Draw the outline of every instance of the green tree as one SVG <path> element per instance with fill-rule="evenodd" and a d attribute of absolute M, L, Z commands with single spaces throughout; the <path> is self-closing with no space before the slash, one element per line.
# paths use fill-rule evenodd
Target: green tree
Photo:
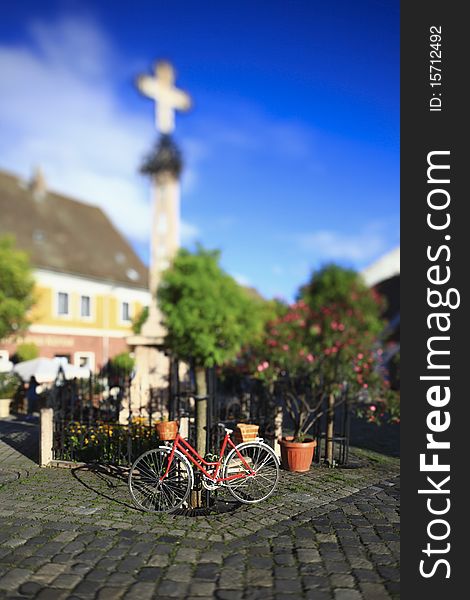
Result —
<path fill-rule="evenodd" d="M 132 327 L 133 333 L 137 335 L 141 333 L 141 330 L 144 324 L 147 320 L 149 315 L 149 309 L 146 305 L 134 318 L 132 323 Z"/>
<path fill-rule="evenodd" d="M 30 264 L 27 254 L 16 249 L 12 237 L 0 237 L 0 339 L 19 333 L 28 326 L 27 313 L 34 303 L 34 281 Z"/>
<path fill-rule="evenodd" d="M 34 343 L 22 343 L 17 346 L 15 354 L 19 362 L 21 362 L 34 359 L 39 357 L 40 352 L 38 346 Z"/>
<path fill-rule="evenodd" d="M 334 305 L 335 309 L 344 320 L 348 321 L 351 314 L 355 313 L 354 325 L 364 331 L 377 336 L 383 331 L 385 324 L 381 317 L 381 315 L 385 308 L 384 300 L 374 289 L 367 286 L 361 276 L 355 270 L 344 268 L 335 264 L 329 264 L 316 271 L 314 271 L 308 283 L 300 288 L 299 299 L 305 301 L 312 310 L 318 312 Z M 360 313 L 360 320 L 356 318 Z"/>
<path fill-rule="evenodd" d="M 131 374 L 134 368 L 135 364 L 135 359 L 131 356 L 129 352 L 123 352 L 118 354 L 111 358 L 109 362 L 111 366 L 111 368 L 122 374 L 129 375 Z"/>
<path fill-rule="evenodd" d="M 166 345 L 179 359 L 194 364 L 196 371 L 196 378 L 198 399 L 197 410 L 197 451 L 204 453 L 205 449 L 206 399 L 207 392 L 204 368 L 223 364 L 234 359 L 242 346 L 262 333 L 265 314 L 265 305 L 260 300 L 256 300 L 230 276 L 223 271 L 219 264 L 220 255 L 219 251 L 210 251 L 199 247 L 194 254 L 185 249 L 180 250 L 173 263 L 172 267 L 165 272 L 158 293 L 158 300 L 167 330 Z"/>

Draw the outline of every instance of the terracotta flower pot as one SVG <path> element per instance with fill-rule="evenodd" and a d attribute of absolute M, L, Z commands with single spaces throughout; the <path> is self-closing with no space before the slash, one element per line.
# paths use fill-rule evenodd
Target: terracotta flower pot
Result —
<path fill-rule="evenodd" d="M 305 472 L 309 471 L 312 461 L 315 448 L 318 441 L 309 439 L 303 442 L 293 442 L 293 436 L 289 436 L 280 440 L 281 452 L 281 460 L 283 468 L 290 471 L 301 472 Z"/>
<path fill-rule="evenodd" d="M 162 421 L 155 424 L 155 427 L 160 440 L 175 440 L 178 430 L 178 423 L 175 421 Z"/>

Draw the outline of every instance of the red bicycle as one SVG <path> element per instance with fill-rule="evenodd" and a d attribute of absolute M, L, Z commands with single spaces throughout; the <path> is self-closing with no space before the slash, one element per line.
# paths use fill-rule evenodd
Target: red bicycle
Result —
<path fill-rule="evenodd" d="M 234 498 L 243 503 L 252 504 L 267 499 L 275 490 L 279 477 L 279 459 L 271 448 L 261 438 L 235 445 L 229 437 L 233 431 L 220 424 L 226 432 L 222 443 L 218 460 L 214 462 L 208 461 L 204 458 L 178 433 L 173 443 L 150 450 L 142 454 L 133 464 L 130 471 L 128 481 L 131 496 L 138 509 L 150 512 L 172 512 L 184 506 L 194 485 L 194 466 L 202 473 L 202 485 L 207 489 L 214 490 L 221 486 L 226 487 Z M 232 448 L 225 458 L 225 453 L 228 447 Z"/>

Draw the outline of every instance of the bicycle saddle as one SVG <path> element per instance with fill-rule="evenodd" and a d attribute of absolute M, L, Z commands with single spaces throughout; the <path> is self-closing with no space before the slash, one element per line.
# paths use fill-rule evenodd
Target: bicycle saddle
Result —
<path fill-rule="evenodd" d="M 224 424 L 222 423 L 218 423 L 218 426 L 224 428 L 225 432 L 229 434 L 233 433 L 233 430 L 231 429 L 226 428 Z"/>

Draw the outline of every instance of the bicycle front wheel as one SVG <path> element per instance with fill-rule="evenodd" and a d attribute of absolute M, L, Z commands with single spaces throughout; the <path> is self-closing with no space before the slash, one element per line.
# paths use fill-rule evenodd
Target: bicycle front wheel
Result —
<path fill-rule="evenodd" d="M 234 449 L 228 454 L 223 471 L 224 478 L 240 475 L 224 483 L 234 498 L 243 503 L 251 504 L 267 499 L 274 491 L 277 485 L 279 477 L 279 467 L 276 455 L 269 446 L 256 442 L 243 444 L 237 449 L 243 459 L 243 461 Z M 250 469 L 255 473 L 250 475 Z"/>
<path fill-rule="evenodd" d="M 135 504 L 139 509 L 149 512 L 171 512 L 181 507 L 188 498 L 191 487 L 191 474 L 190 467 L 179 454 L 175 452 L 167 476 L 160 480 L 167 470 L 171 450 L 166 448 L 151 449 L 144 453 L 135 461 L 130 470 L 128 482 L 131 496 Z"/>

